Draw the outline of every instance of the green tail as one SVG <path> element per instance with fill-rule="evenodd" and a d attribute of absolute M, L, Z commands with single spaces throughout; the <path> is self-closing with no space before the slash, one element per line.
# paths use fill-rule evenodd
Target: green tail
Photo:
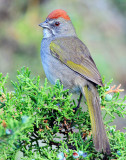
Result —
<path fill-rule="evenodd" d="M 87 101 L 87 103 L 89 111 L 91 122 L 92 131 L 94 146 L 95 144 L 95 149 L 98 151 L 102 151 L 103 149 L 103 152 L 109 154 L 111 153 L 110 148 L 109 142 L 107 136 L 106 137 L 106 132 L 104 126 L 101 113 L 101 109 L 99 101 L 99 96 L 97 90 L 95 86 L 91 84 L 90 87 L 86 86 L 82 89 L 82 93 L 83 93 Z"/>

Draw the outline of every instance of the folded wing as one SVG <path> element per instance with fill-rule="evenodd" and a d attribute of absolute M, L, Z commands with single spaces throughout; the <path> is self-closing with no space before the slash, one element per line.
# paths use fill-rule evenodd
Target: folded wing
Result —
<path fill-rule="evenodd" d="M 58 38 L 54 40 L 50 43 L 50 51 L 53 56 L 58 59 L 67 66 L 71 69 L 79 74 L 83 77 L 101 86 L 103 86 L 102 82 L 101 77 L 97 68 L 91 56 L 89 51 L 85 45 L 76 37 L 65 37 L 61 38 Z"/>

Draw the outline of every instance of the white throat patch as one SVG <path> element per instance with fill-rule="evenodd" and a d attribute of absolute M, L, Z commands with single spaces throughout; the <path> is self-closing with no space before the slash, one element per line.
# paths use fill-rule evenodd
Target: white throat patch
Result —
<path fill-rule="evenodd" d="M 52 36 L 52 34 L 50 30 L 46 28 L 43 28 L 43 38 L 47 38 Z"/>

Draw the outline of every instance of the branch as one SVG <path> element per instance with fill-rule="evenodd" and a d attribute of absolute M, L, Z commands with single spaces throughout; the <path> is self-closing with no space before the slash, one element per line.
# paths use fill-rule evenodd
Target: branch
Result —
<path fill-rule="evenodd" d="M 104 94 L 112 93 L 116 93 L 125 91 L 123 90 L 125 89 L 120 89 L 121 85 L 120 83 L 117 87 L 118 88 L 114 88 L 116 87 L 116 85 L 112 86 L 109 91 L 108 91 Z"/>

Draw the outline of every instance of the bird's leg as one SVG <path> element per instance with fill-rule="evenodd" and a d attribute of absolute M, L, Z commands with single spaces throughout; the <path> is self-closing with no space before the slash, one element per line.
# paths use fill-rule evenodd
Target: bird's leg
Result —
<path fill-rule="evenodd" d="M 80 104 L 82 97 L 82 93 L 80 93 L 80 98 L 79 96 L 78 104 L 76 108 L 75 109 L 74 107 L 75 113 L 80 106 Z"/>
<path fill-rule="evenodd" d="M 76 108 L 78 109 L 80 107 L 80 103 L 82 98 L 82 93 L 80 93 L 80 98 L 79 96 L 78 104 Z"/>

